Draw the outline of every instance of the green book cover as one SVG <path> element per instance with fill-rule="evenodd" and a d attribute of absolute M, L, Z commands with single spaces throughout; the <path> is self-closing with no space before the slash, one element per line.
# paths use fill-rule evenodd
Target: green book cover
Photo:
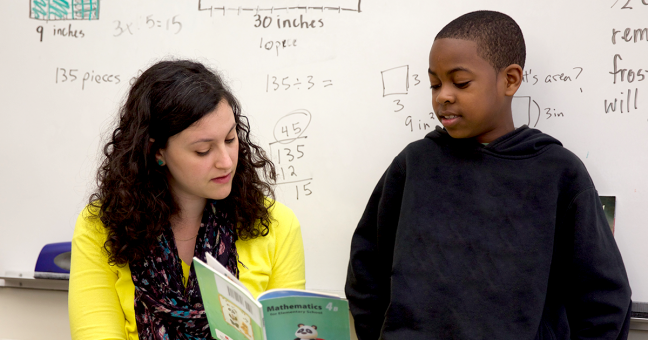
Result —
<path fill-rule="evenodd" d="M 312 292 L 313 296 L 295 296 L 291 294 L 302 294 L 298 291 L 287 291 L 275 290 L 259 297 L 263 309 L 267 339 L 270 340 L 291 339 L 350 340 L 349 310 L 348 301 L 337 297 L 315 296 L 317 294 Z M 285 296 L 271 297 L 271 293 L 285 293 Z"/>
<path fill-rule="evenodd" d="M 194 257 L 194 265 L 212 337 L 221 340 L 291 340 L 295 339 L 350 340 L 350 329 L 348 301 L 333 295 L 300 290 L 284 289 L 271 290 L 263 293 L 256 300 L 244 286 L 214 259 L 207 255 L 207 264 Z"/>

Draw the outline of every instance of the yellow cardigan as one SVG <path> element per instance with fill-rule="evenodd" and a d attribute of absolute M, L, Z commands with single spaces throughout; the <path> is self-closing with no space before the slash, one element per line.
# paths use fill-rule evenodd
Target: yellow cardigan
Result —
<path fill-rule="evenodd" d="M 72 339 L 138 339 L 138 335 L 134 309 L 134 286 L 128 265 L 120 267 L 109 265 L 103 246 L 106 239 L 106 231 L 99 219 L 88 219 L 89 213 L 86 207 L 81 213 L 77 221 L 72 242 L 72 255 L 69 288 L 69 298 L 68 305 Z M 243 241 L 239 239 L 236 243 L 239 259 L 247 268 L 239 265 L 240 279 L 255 297 L 267 290 L 275 288 L 289 288 L 304 289 L 305 285 L 304 253 L 300 225 L 293 212 L 281 203 L 276 201 L 270 213 L 273 220 L 267 236 Z M 190 266 L 184 265 L 183 270 L 187 273 Z"/>

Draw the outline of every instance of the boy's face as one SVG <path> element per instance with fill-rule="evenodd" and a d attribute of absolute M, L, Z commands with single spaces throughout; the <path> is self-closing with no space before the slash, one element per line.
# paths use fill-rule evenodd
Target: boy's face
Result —
<path fill-rule="evenodd" d="M 435 41 L 430 52 L 429 65 L 428 71 L 431 84 L 434 110 L 439 120 L 453 138 L 470 138 L 474 137 L 481 143 L 488 143 L 514 129 L 510 103 L 513 95 L 519 86 L 519 82 L 512 90 L 511 85 L 510 68 L 515 65 L 521 73 L 521 68 L 515 64 L 499 72 L 488 62 L 477 54 L 477 44 L 473 41 L 457 39 L 443 38 Z"/>

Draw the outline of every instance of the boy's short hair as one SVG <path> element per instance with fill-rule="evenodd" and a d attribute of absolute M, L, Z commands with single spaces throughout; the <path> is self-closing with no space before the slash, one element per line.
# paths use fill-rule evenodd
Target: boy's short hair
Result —
<path fill-rule="evenodd" d="M 526 49 L 523 35 L 521 29 L 511 17 L 503 13 L 492 11 L 477 11 L 465 14 L 457 18 L 445 26 L 436 36 L 435 40 L 443 38 L 450 38 L 474 41 L 477 45 L 477 54 L 487 61 L 498 71 L 512 64 L 517 64 L 524 68 L 526 53 Z"/>

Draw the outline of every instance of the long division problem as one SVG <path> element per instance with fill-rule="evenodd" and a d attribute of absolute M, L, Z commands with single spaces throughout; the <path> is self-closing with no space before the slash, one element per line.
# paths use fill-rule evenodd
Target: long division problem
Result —
<path fill-rule="evenodd" d="M 273 133 L 275 141 L 269 144 L 271 157 L 276 164 L 277 176 L 277 185 L 291 186 L 294 187 L 293 191 L 297 200 L 310 196 L 313 192 L 311 185 L 313 179 L 310 172 L 305 165 L 308 153 L 307 136 L 304 134 L 310 123 L 311 119 L 311 114 L 308 110 L 300 109 L 292 112 L 284 116 L 276 123 Z"/>

